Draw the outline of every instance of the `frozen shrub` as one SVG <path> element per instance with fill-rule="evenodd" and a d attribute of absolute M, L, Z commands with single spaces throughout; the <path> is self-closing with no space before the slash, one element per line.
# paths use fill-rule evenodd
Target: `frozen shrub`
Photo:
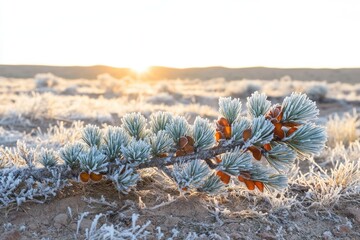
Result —
<path fill-rule="evenodd" d="M 147 100 L 148 103 L 155 104 L 173 105 L 176 104 L 176 100 L 175 100 L 174 96 L 170 95 L 169 93 L 163 92 L 153 96 L 149 97 Z"/>
<path fill-rule="evenodd" d="M 59 84 L 59 77 L 56 76 L 51 73 L 41 73 L 35 75 L 34 79 L 36 83 L 36 88 L 50 88 L 55 86 Z"/>
<path fill-rule="evenodd" d="M 305 93 L 307 94 L 309 98 L 315 101 L 322 101 L 325 99 L 328 92 L 328 87 L 326 83 L 313 83 L 306 86 L 304 92 Z"/>
<path fill-rule="evenodd" d="M 327 146 L 334 147 L 338 144 L 342 143 L 347 146 L 349 143 L 353 142 L 359 138 L 359 129 L 360 125 L 359 116 L 356 111 L 355 108 L 352 113 L 346 113 L 341 117 L 336 113 L 330 117 L 326 125 L 329 138 L 328 137 Z"/>
<path fill-rule="evenodd" d="M 257 91 L 261 91 L 262 88 L 260 83 L 258 81 L 254 80 L 247 80 L 243 79 L 245 80 L 236 81 L 232 81 L 227 83 L 227 85 L 226 94 L 235 98 L 241 98 L 243 99 L 247 97 L 251 96 L 252 93 Z"/>

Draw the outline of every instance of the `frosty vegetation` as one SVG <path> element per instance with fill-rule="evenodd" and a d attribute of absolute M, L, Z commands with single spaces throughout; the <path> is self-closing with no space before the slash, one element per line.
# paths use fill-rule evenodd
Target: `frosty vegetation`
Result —
<path fill-rule="evenodd" d="M 91 189 L 97 186 L 88 183 L 105 182 L 112 186 L 113 192 L 123 199 L 137 191 L 144 180 L 144 171 L 155 171 L 170 179 L 162 185 L 176 186 L 178 194 L 184 197 L 196 195 L 207 196 L 206 206 L 219 224 L 227 217 L 232 216 L 248 218 L 249 215 L 264 218 L 256 203 L 264 201 L 271 206 L 268 211 L 271 216 L 278 211 L 296 209 L 300 212 L 324 212 L 332 217 L 335 209 L 345 204 L 359 204 L 360 190 L 360 175 L 359 114 L 342 101 L 359 102 L 360 85 L 318 82 L 298 82 L 287 77 L 269 82 L 258 80 L 226 81 L 222 79 L 203 81 L 172 80 L 171 84 L 164 81 L 153 83 L 119 81 L 106 74 L 92 81 L 80 79 L 70 81 L 48 74 L 39 74 L 35 79 L 10 81 L 1 77 L 0 93 L 0 125 L 0 179 L 0 208 L 7 210 L 21 207 L 24 202 L 42 203 L 51 200 L 65 187 L 72 188 L 76 183 Z M 86 239 L 95 239 L 104 236 L 132 239 L 152 237 L 159 239 L 177 237 L 193 239 L 202 235 L 197 232 L 180 233 L 176 228 L 166 232 L 160 228 L 150 235 L 148 221 L 139 222 L 137 215 L 132 215 L 127 224 L 110 222 L 111 210 L 101 214 L 92 214 L 93 222 L 82 234 Z M 240 198 L 248 200 L 248 210 L 231 212 L 219 203 L 221 198 Z M 173 192 L 168 197 L 168 201 L 149 207 L 139 201 L 139 207 L 152 210 L 179 200 Z M 334 114 L 335 110 L 321 110 L 323 115 L 318 119 L 318 105 L 323 104 L 341 106 L 342 112 Z M 103 199 L 96 203 L 117 211 L 112 204 Z M 79 214 L 79 226 L 86 217 Z M 209 232 L 207 238 L 218 235 Z M 277 237 L 281 238 L 283 233 L 279 230 Z M 81 235 L 78 229 L 76 236 Z"/>
<path fill-rule="evenodd" d="M 2 160 L 0 201 L 3 207 L 15 202 L 19 205 L 26 200 L 36 200 L 42 196 L 46 198 L 67 184 L 69 179 L 77 179 L 82 182 L 100 181 L 104 178 L 112 180 L 118 192 L 127 193 L 134 187 L 139 179 L 138 168 L 156 167 L 170 176 L 177 184 L 180 192 L 195 191 L 202 191 L 212 194 L 222 191 L 228 184 L 231 177 L 245 183 L 248 189 L 254 190 L 255 186 L 261 191 L 265 188 L 284 189 L 287 185 L 287 173 L 296 159 L 319 155 L 324 147 L 327 139 L 325 128 L 314 124 L 318 111 L 314 102 L 307 98 L 304 94 L 294 93 L 284 99 L 281 105 L 272 105 L 265 95 L 256 92 L 247 100 L 248 112 L 247 117 L 241 115 L 241 103 L 239 99 L 227 97 L 219 99 L 219 120 L 214 124 L 198 116 L 191 126 L 183 116 L 174 116 L 165 112 L 155 112 L 150 117 L 150 122 L 140 113 L 126 114 L 121 121 L 121 126 L 107 126 L 103 128 L 93 125 L 86 125 L 81 132 L 81 137 L 56 150 L 43 148 L 39 152 L 18 141 L 17 149 L 3 149 Z"/>

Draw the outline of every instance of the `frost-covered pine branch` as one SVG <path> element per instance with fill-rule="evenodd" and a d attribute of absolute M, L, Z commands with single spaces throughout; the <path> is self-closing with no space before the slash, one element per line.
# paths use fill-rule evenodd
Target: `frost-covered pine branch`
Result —
<path fill-rule="evenodd" d="M 283 174 L 279 174 L 268 168 L 261 165 L 257 163 L 253 165 L 251 170 L 250 179 L 254 181 L 258 181 L 265 184 L 265 186 L 280 190 L 286 188 L 287 186 L 287 176 Z"/>
<path fill-rule="evenodd" d="M 140 177 L 137 171 L 144 168 L 156 168 L 163 171 L 168 166 L 173 165 L 173 174 L 167 173 L 178 185 L 181 191 L 193 190 L 215 194 L 225 188 L 232 177 L 244 183 L 251 191 L 256 187 L 262 192 L 264 187 L 281 189 L 287 186 L 287 178 L 285 174 L 296 158 L 310 157 L 319 153 L 324 148 L 327 136 L 324 128 L 313 123 L 318 113 L 315 103 L 302 94 L 294 93 L 285 99 L 282 105 L 276 104 L 271 106 L 265 94 L 255 93 L 248 99 L 248 117 L 241 115 L 241 103 L 239 99 L 219 98 L 219 118 L 215 124 L 211 124 L 207 119 L 197 117 L 193 125 L 189 124 L 183 116 L 173 117 L 170 113 L 158 112 L 150 116 L 149 127 L 145 117 L 139 113 L 126 114 L 122 119 L 122 126 L 111 126 L 101 129 L 94 125 L 87 125 L 82 132 L 82 142 L 67 143 L 60 151 L 44 149 L 35 157 L 46 168 L 37 168 L 34 164 L 35 149 L 19 141 L 15 149 L 0 151 L 0 159 L 5 167 L 0 168 L 0 203 L 4 205 L 14 202 L 20 203 L 32 197 L 42 194 L 47 197 L 54 193 L 70 179 L 74 179 L 99 181 L 105 174 L 114 184 L 116 189 L 125 194 L 135 187 Z M 24 183 L 28 187 L 20 195 L 15 194 Z M 266 161 L 267 166 L 257 161 Z M 42 188 L 31 189 L 36 185 Z M 61 157 L 64 163 L 58 162 Z"/>

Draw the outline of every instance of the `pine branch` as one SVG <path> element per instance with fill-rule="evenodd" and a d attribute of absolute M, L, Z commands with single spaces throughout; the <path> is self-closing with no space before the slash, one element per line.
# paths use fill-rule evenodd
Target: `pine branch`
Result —
<path fill-rule="evenodd" d="M 173 152 L 169 153 L 169 157 L 156 157 L 151 159 L 150 161 L 139 164 L 136 169 L 140 169 L 151 168 L 155 167 L 159 169 L 163 168 L 163 167 L 172 165 L 176 163 L 184 163 L 189 162 L 196 159 L 201 159 L 205 160 L 215 158 L 213 157 L 233 150 L 237 147 L 242 146 L 241 144 L 237 143 L 232 144 L 215 146 L 215 147 L 190 154 L 184 156 L 176 157 Z M 14 170 L 13 174 L 22 175 L 23 180 L 24 179 L 30 176 L 40 180 L 44 177 L 50 177 L 50 173 L 48 169 L 44 168 L 35 168 L 31 169 L 26 167 Z M 65 164 L 60 164 L 54 167 L 61 173 L 61 179 L 66 179 L 77 178 L 79 173 L 80 173 L 80 169 L 76 169 L 72 170 Z M 117 169 L 123 166 L 126 162 L 121 161 L 109 163 L 107 166 L 108 169 Z M 5 171 L 2 169 L 0 169 L 0 177 Z M 218 165 L 213 163 L 214 165 L 210 168 L 214 168 Z"/>
<path fill-rule="evenodd" d="M 0 169 L 0 179 L 11 190 L 7 191 L 11 195 L 15 188 L 11 185 L 11 181 L 41 184 L 44 180 L 57 187 L 65 183 L 69 179 L 86 179 L 86 174 L 95 182 L 105 174 L 112 181 L 120 192 L 126 193 L 136 184 L 140 177 L 136 170 L 147 168 L 156 168 L 167 173 L 170 178 L 174 178 L 181 190 L 186 191 L 190 188 L 211 193 L 219 192 L 224 185 L 229 183 L 231 176 L 237 177 L 240 182 L 244 182 L 251 191 L 256 187 L 263 192 L 264 186 L 281 189 L 287 186 L 287 176 L 276 173 L 275 169 L 281 172 L 289 168 L 295 158 L 314 155 L 319 153 L 325 145 L 327 136 L 324 128 L 314 125 L 313 121 L 318 112 L 315 104 L 304 95 L 295 93 L 285 99 L 282 106 L 278 105 L 271 107 L 264 94 L 255 93 L 248 100 L 248 118 L 241 117 L 241 103 L 239 99 L 219 98 L 219 111 L 222 115 L 216 123 L 216 127 L 207 120 L 197 117 L 192 127 L 183 116 L 172 117 L 169 113 L 158 112 L 150 116 L 149 128 L 147 128 L 147 119 L 139 113 L 126 114 L 122 119 L 122 127 L 108 127 L 105 133 L 97 126 L 89 125 L 83 129 L 82 138 L 85 144 L 79 143 L 68 145 L 61 149 L 60 153 L 44 150 L 36 158 L 45 168 L 35 168 L 34 161 L 35 150 L 20 142 L 14 151 L 3 151 L 3 155 L 14 162 L 26 163 L 27 167 Z M 254 159 L 259 160 L 266 158 L 272 168 L 266 168 L 261 164 L 254 163 Z M 64 164 L 58 164 L 58 156 L 64 160 Z M 173 174 L 170 171 L 169 165 L 173 165 Z M 55 188 L 47 193 L 54 193 Z"/>

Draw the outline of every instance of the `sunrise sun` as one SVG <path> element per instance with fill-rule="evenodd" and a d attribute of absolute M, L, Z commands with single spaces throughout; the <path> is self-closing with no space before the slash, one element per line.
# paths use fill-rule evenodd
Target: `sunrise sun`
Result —
<path fill-rule="evenodd" d="M 138 64 L 133 66 L 132 65 L 131 69 L 138 74 L 143 74 L 149 71 L 150 67 L 149 65 L 142 64 Z"/>

